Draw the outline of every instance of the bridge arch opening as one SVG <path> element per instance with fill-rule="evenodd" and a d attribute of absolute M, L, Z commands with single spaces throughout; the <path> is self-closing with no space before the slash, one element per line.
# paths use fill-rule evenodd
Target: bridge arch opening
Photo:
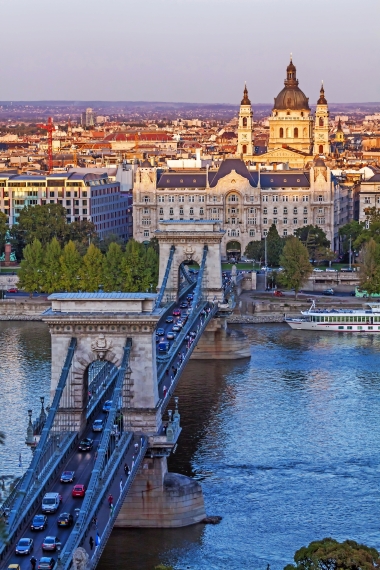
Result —
<path fill-rule="evenodd" d="M 227 256 L 228 261 L 235 262 L 240 261 L 241 257 L 241 245 L 239 241 L 235 240 L 231 241 L 229 241 L 226 246 L 226 250 Z"/>
<path fill-rule="evenodd" d="M 116 372 L 118 370 L 115 364 L 106 360 L 102 360 L 98 359 L 91 362 L 84 372 L 83 379 L 84 403 L 86 407 L 90 404 L 92 399 L 97 397 L 101 391 L 105 389 L 111 378 Z"/>

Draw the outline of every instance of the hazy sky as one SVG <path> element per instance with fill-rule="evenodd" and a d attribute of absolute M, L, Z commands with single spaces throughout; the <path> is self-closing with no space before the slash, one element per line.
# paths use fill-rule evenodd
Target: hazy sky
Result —
<path fill-rule="evenodd" d="M 240 103 L 245 79 L 248 85 L 251 101 L 255 103 L 271 103 L 282 87 L 290 52 L 292 52 L 301 88 L 313 103 L 317 100 L 321 78 L 325 81 L 326 96 L 329 102 L 361 102 L 380 101 L 380 0 L 0 0 L 1 14 L 1 69 L 0 100 L 132 100 L 228 103 Z"/>

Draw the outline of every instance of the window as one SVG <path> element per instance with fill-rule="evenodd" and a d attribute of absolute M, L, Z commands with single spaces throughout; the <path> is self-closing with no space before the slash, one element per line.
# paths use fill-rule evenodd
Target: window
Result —
<path fill-rule="evenodd" d="M 268 222 L 267 218 L 263 218 L 263 224 L 267 224 Z"/>
<path fill-rule="evenodd" d="M 279 137 L 282 138 L 284 137 L 284 131 L 282 127 L 279 129 Z"/>
<path fill-rule="evenodd" d="M 149 237 L 149 230 L 145 229 L 144 230 L 144 237 Z"/>
<path fill-rule="evenodd" d="M 370 204 L 371 202 L 371 201 L 370 197 L 365 197 L 364 202 L 366 204 Z"/>
<path fill-rule="evenodd" d="M 242 121 L 242 125 L 243 127 L 247 127 L 247 118 L 245 117 L 243 117 Z"/>
<path fill-rule="evenodd" d="M 275 219 L 274 217 L 273 222 L 276 226 L 278 222 L 277 218 L 276 217 Z"/>
<path fill-rule="evenodd" d="M 298 195 L 294 195 L 293 198 L 293 202 L 298 202 Z"/>
<path fill-rule="evenodd" d="M 142 225 L 151 225 L 151 219 L 149 218 L 143 218 L 142 221 Z"/>
<path fill-rule="evenodd" d="M 143 213 L 145 214 L 149 214 L 150 210 L 148 208 L 144 208 Z"/>
<path fill-rule="evenodd" d="M 283 232 L 283 236 L 286 237 L 288 232 L 287 233 L 287 229 L 284 229 Z"/>
<path fill-rule="evenodd" d="M 179 203 L 184 203 L 185 199 L 184 198 L 186 197 L 182 196 L 179 196 L 178 199 Z"/>
<path fill-rule="evenodd" d="M 306 218 L 303 219 L 303 224 L 306 225 L 308 225 L 308 219 Z"/>
<path fill-rule="evenodd" d="M 181 215 L 185 214 L 184 213 L 183 207 L 180 207 L 179 214 Z"/>
<path fill-rule="evenodd" d="M 288 208 L 286 207 L 284 207 L 283 212 L 284 214 L 288 214 Z"/>
<path fill-rule="evenodd" d="M 194 209 L 195 208 L 191 207 L 189 213 L 190 215 L 194 215 Z"/>
<path fill-rule="evenodd" d="M 169 215 L 174 215 L 174 209 L 171 207 L 169 210 Z"/>
<path fill-rule="evenodd" d="M 87 198 L 87 191 L 82 191 L 82 196 L 83 198 Z"/>
<path fill-rule="evenodd" d="M 66 197 L 71 197 L 71 191 L 66 191 Z"/>
<path fill-rule="evenodd" d="M 205 196 L 199 196 L 199 202 L 200 202 L 204 203 L 205 201 Z"/>
<path fill-rule="evenodd" d="M 243 145 L 242 148 L 242 152 L 243 154 L 247 154 L 247 145 Z"/>
<path fill-rule="evenodd" d="M 306 207 L 303 208 L 303 213 L 306 214 L 308 213 L 308 211 Z"/>
<path fill-rule="evenodd" d="M 297 225 L 298 223 L 298 219 L 297 218 L 293 218 L 293 225 Z"/>
<path fill-rule="evenodd" d="M 256 218 L 248 218 L 248 225 L 256 225 L 256 220 L 257 222 Z"/>
<path fill-rule="evenodd" d="M 288 195 L 287 197 L 286 195 L 282 197 L 282 201 L 284 202 L 288 202 Z"/>
<path fill-rule="evenodd" d="M 256 214 L 257 210 L 256 208 L 250 208 L 249 211 L 250 214 Z"/>
<path fill-rule="evenodd" d="M 308 202 L 308 197 L 309 196 L 305 195 L 302 197 L 302 201 L 304 202 Z"/>
<path fill-rule="evenodd" d="M 298 214 L 298 210 L 297 207 L 294 207 L 293 210 L 293 214 Z"/>
<path fill-rule="evenodd" d="M 250 197 L 250 202 L 254 202 L 254 197 L 252 194 Z"/>
<path fill-rule="evenodd" d="M 317 220 L 317 224 L 325 224 L 325 218 L 323 217 L 318 217 Z"/>
<path fill-rule="evenodd" d="M 165 201 L 165 197 L 163 196 L 159 196 L 158 198 L 158 202 L 160 203 L 164 203 Z"/>
<path fill-rule="evenodd" d="M 69 206 L 71 205 L 71 200 L 66 200 L 66 205 Z"/>
<path fill-rule="evenodd" d="M 278 210 L 276 206 L 273 210 L 273 214 L 277 214 L 278 212 Z"/>
<path fill-rule="evenodd" d="M 268 210 L 265 206 L 263 209 L 263 214 L 267 214 L 268 212 Z"/>
<path fill-rule="evenodd" d="M 265 238 L 268 234 L 268 231 L 269 230 L 265 229 L 263 231 L 263 235 Z"/>
<path fill-rule="evenodd" d="M 323 214 L 324 212 L 324 208 L 318 208 L 318 212 L 319 214 Z"/>
<path fill-rule="evenodd" d="M 54 198 L 54 191 L 50 191 L 49 196 L 50 194 L 50 197 Z"/>
<path fill-rule="evenodd" d="M 169 196 L 168 199 L 169 203 L 174 203 L 174 196 Z"/>
<path fill-rule="evenodd" d="M 262 201 L 264 202 L 268 202 L 268 197 L 267 195 L 263 195 L 262 197 Z"/>
<path fill-rule="evenodd" d="M 189 196 L 188 198 L 190 203 L 194 203 L 195 201 L 195 197 L 193 196 Z"/>
<path fill-rule="evenodd" d="M 236 222 L 236 218 L 231 218 L 231 224 L 234 224 L 235 226 Z"/>
<path fill-rule="evenodd" d="M 201 206 L 199 213 L 200 215 L 204 215 L 204 210 Z"/>
<path fill-rule="evenodd" d="M 249 231 L 249 235 L 250 237 L 254 237 L 255 235 L 255 231 L 254 229 L 250 229 Z"/>
<path fill-rule="evenodd" d="M 164 213 L 162 206 L 160 209 L 159 207 L 159 215 L 163 215 Z"/>
<path fill-rule="evenodd" d="M 296 128 L 298 127 L 294 128 L 294 138 L 298 138 L 298 128 Z"/>
<path fill-rule="evenodd" d="M 274 195 L 272 196 L 273 202 L 278 202 L 278 195 Z"/>
<path fill-rule="evenodd" d="M 318 196 L 318 201 L 321 202 L 323 201 L 323 196 L 321 195 Z"/>
<path fill-rule="evenodd" d="M 234 194 L 231 194 L 228 199 L 229 202 L 238 202 L 238 196 Z M 216 198 L 214 195 L 214 201 L 216 201 L 215 198 Z"/>
<path fill-rule="evenodd" d="M 145 203 L 149 203 L 150 201 L 150 200 L 149 196 L 144 196 L 144 201 Z"/>
<path fill-rule="evenodd" d="M 322 127 L 324 126 L 324 121 L 322 117 L 320 117 L 319 120 L 319 126 Z"/>
<path fill-rule="evenodd" d="M 213 201 L 214 203 L 218 201 L 218 197 L 217 196 L 213 196 Z M 235 200 L 238 201 L 238 199 Z"/>
<path fill-rule="evenodd" d="M 79 209 L 74 209 L 74 214 L 77 215 L 79 214 Z"/>
<path fill-rule="evenodd" d="M 319 154 L 323 154 L 323 145 L 319 145 Z"/>

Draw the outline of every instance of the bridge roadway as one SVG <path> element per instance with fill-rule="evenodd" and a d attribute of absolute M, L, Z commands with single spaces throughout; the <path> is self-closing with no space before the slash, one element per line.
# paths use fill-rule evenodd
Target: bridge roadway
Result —
<path fill-rule="evenodd" d="M 46 536 L 59 537 L 63 547 L 68 539 L 72 529 L 58 528 L 57 523 L 58 516 L 64 512 L 72 513 L 75 523 L 75 509 L 80 508 L 83 498 L 72 498 L 72 491 L 74 484 L 84 484 L 87 488 L 95 461 L 96 450 L 101 438 L 101 433 L 92 433 L 92 421 L 83 434 L 82 438 L 89 437 L 94 439 L 94 444 L 91 452 L 82 452 L 78 450 L 79 440 L 75 449 L 59 473 L 58 477 L 46 492 L 58 492 L 62 497 L 62 502 L 56 513 L 47 515 L 48 525 L 44 531 L 30 531 L 30 525 L 34 515 L 42 513 L 41 508 L 37 509 L 20 534 L 20 538 L 25 537 L 32 538 L 34 542 L 34 549 L 33 554 L 38 561 L 43 556 L 50 556 L 57 560 L 57 552 L 42 551 L 42 544 Z M 124 463 L 130 470 L 135 456 L 135 442 L 140 449 L 140 437 L 135 437 L 128 451 L 122 464 L 122 473 L 116 475 L 109 491 L 116 500 L 120 493 L 120 476 L 124 485 L 127 478 L 124 472 Z M 95 526 L 86 540 L 84 546 L 91 557 L 89 538 L 90 534 L 95 541 L 97 531 L 100 537 L 109 517 L 109 506 L 106 499 L 97 516 L 97 530 Z M 1 568 L 7 568 L 9 564 L 19 564 L 22 570 L 30 570 L 31 566 L 30 561 L 31 556 L 16 556 L 13 548 L 10 554 L 1 562 Z M 74 483 L 60 483 L 60 476 L 63 471 L 75 471 L 75 478 Z M 106 413 L 100 411 L 93 419 L 106 419 Z"/>

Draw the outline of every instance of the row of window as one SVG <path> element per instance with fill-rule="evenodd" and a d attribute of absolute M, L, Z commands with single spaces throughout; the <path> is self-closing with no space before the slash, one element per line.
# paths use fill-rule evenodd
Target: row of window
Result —
<path fill-rule="evenodd" d="M 288 224 L 288 218 L 284 218 L 279 222 L 281 222 L 285 225 Z M 298 225 L 298 218 L 293 218 L 293 225 Z M 308 225 L 308 220 L 307 218 L 303 218 L 303 225 Z M 263 224 L 266 225 L 268 224 L 268 220 L 267 218 L 263 218 Z M 273 222 L 276 226 L 278 223 L 278 218 L 273 218 Z"/>
<path fill-rule="evenodd" d="M 280 202 L 278 201 L 286 202 L 291 201 L 289 196 L 287 195 L 281 195 L 283 196 L 276 195 L 272 195 L 272 201 L 275 202 Z M 293 202 L 297 202 L 301 201 L 301 197 L 297 195 L 293 195 L 292 200 Z M 267 195 L 263 195 L 262 198 L 262 202 L 269 202 L 269 196 Z M 307 195 L 303 195 L 302 198 L 302 202 L 309 202 L 309 196 Z M 324 199 L 323 195 L 318 195 L 317 200 L 318 202 L 322 202 L 325 200 Z"/>
<path fill-rule="evenodd" d="M 365 323 L 370 324 L 371 322 L 370 317 L 364 316 L 359 316 L 356 315 L 352 316 L 312 316 L 311 319 L 314 322 L 326 322 L 333 323 L 331 322 L 354 323 Z M 380 323 L 380 317 L 373 317 L 373 322 Z"/>

